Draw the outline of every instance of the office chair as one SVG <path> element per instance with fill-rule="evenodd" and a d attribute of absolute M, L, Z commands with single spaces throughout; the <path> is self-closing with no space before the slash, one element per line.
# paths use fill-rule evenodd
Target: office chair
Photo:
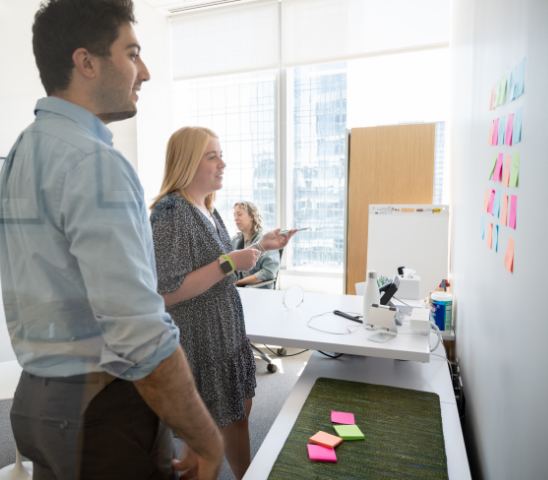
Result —
<path fill-rule="evenodd" d="M 277 372 L 277 366 L 272 363 L 272 359 L 266 354 L 259 349 L 255 344 L 251 344 L 252 349 L 265 361 L 268 363 L 267 368 L 268 372 L 273 373 Z M 277 284 L 280 272 L 280 269 L 279 269 L 275 279 L 268 280 L 255 284 L 246 285 L 245 288 L 259 288 L 273 283 L 275 290 Z M 287 353 L 286 349 L 282 347 L 277 349 L 277 354 L 282 356 Z M 280 254 L 280 266 L 283 254 L 283 249 L 279 250 Z"/>

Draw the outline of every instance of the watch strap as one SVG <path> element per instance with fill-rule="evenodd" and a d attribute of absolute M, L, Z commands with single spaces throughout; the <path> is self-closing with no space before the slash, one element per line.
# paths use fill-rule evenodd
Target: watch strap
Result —
<path fill-rule="evenodd" d="M 232 271 L 229 273 L 227 273 L 227 276 L 231 275 L 235 272 L 235 268 L 233 262 L 228 255 L 223 255 L 225 254 L 219 256 L 221 257 L 218 258 L 222 258 L 229 262 L 230 266 L 232 267 Z"/>

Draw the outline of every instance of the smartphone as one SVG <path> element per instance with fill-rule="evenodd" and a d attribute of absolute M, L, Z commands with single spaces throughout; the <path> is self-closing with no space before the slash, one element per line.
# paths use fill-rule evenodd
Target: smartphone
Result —
<path fill-rule="evenodd" d="M 276 234 L 278 235 L 278 236 L 287 234 L 291 230 L 283 230 Z M 311 227 L 307 227 L 303 228 L 297 229 L 297 232 L 300 231 L 308 230 Z"/>

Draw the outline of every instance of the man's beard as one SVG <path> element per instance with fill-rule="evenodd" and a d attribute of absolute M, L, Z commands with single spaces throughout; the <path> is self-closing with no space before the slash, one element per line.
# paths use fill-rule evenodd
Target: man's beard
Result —
<path fill-rule="evenodd" d="M 128 88 L 123 86 L 127 81 L 121 73 L 116 68 L 108 57 L 101 60 L 101 74 L 102 78 L 101 87 L 95 93 L 95 101 L 100 113 L 95 114 L 105 123 L 124 120 L 135 116 L 137 112 L 135 104 L 128 96 Z"/>

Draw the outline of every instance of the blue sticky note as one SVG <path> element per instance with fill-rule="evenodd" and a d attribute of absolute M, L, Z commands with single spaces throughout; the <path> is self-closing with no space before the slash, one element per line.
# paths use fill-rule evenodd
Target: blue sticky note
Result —
<path fill-rule="evenodd" d="M 515 144 L 521 142 L 522 119 L 522 107 L 519 107 L 516 111 L 514 118 L 513 133 L 512 140 L 512 144 Z"/>
<path fill-rule="evenodd" d="M 483 215 L 482 214 L 481 223 L 481 239 L 483 240 L 485 236 L 485 219 Z"/>
<path fill-rule="evenodd" d="M 504 139 L 506 127 L 506 118 L 507 117 L 503 116 L 499 118 L 498 133 L 498 141 L 497 145 L 504 145 Z"/>
<path fill-rule="evenodd" d="M 493 226 L 492 239 L 492 247 L 495 252 L 497 252 L 498 242 L 498 225 L 494 224 Z"/>
<path fill-rule="evenodd" d="M 517 67 L 515 67 L 512 71 L 510 77 L 510 81 L 508 95 L 508 100 L 509 102 L 515 99 L 515 88 L 517 76 Z"/>
<path fill-rule="evenodd" d="M 492 210 L 492 215 L 498 218 L 499 218 L 500 214 L 500 209 L 501 191 L 497 189 L 495 193 L 495 197 Z"/>
<path fill-rule="evenodd" d="M 524 58 L 517 67 L 517 76 L 515 90 L 515 98 L 517 98 L 523 94 L 524 92 L 524 82 L 525 62 L 525 58 Z"/>

